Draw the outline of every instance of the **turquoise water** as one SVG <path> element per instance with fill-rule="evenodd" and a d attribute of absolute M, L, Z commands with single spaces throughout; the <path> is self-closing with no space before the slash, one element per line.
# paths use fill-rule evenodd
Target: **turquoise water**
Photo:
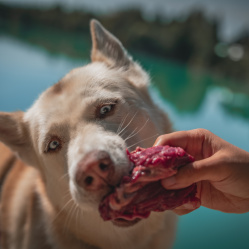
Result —
<path fill-rule="evenodd" d="M 191 71 L 183 66 L 167 61 L 140 55 L 135 56 L 141 60 L 142 65 L 150 72 L 152 79 L 151 93 L 153 97 L 169 114 L 177 131 L 202 127 L 210 130 L 230 142 L 244 149 L 249 151 L 249 105 L 248 88 L 243 86 L 239 83 L 212 77 L 205 73 Z M 61 54 L 54 54 L 43 48 L 6 35 L 0 35 L 0 111 L 26 110 L 35 100 L 42 91 L 65 75 L 70 69 L 87 63 L 89 58 L 73 59 Z M 205 249 L 211 248 L 215 249 L 228 248 L 244 249 L 249 248 L 249 213 L 241 215 L 226 214 L 204 208 L 200 208 L 193 213 L 180 217 L 177 236 L 174 249 Z"/>

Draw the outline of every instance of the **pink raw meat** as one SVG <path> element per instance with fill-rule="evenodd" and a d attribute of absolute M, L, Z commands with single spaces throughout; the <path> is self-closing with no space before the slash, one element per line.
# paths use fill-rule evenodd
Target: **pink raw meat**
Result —
<path fill-rule="evenodd" d="M 189 203 L 192 209 L 200 207 L 200 202 L 196 195 L 197 190 L 196 183 L 186 188 L 178 190 L 167 190 L 162 187 L 160 180 L 176 174 L 178 168 L 184 165 L 194 161 L 193 157 L 185 152 L 182 148 L 166 146 L 158 146 L 145 149 L 139 147 L 131 153 L 127 151 L 128 158 L 134 165 L 131 174 L 123 177 L 123 179 L 119 187 L 116 187 L 115 191 L 104 198 L 100 204 L 99 209 L 101 216 L 104 220 L 113 220 L 118 219 L 133 220 L 137 218 L 147 218 L 150 214 L 151 211 L 160 211 L 171 210 L 181 205 Z"/>

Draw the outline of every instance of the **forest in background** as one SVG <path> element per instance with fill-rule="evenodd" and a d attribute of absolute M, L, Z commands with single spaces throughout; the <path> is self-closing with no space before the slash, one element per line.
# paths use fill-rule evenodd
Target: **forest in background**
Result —
<path fill-rule="evenodd" d="M 249 33 L 244 33 L 232 42 L 226 44 L 219 41 L 218 37 L 219 21 L 214 19 L 212 20 L 208 19 L 202 11 L 195 11 L 191 13 L 184 19 L 180 17 L 170 21 L 166 21 L 159 16 L 151 20 L 147 20 L 139 10 L 129 9 L 107 15 L 100 15 L 82 11 L 73 11 L 69 12 L 58 6 L 50 9 L 43 9 L 16 7 L 0 4 L 0 31 L 7 30 L 13 34 L 25 36 L 31 30 L 38 27 L 43 28 L 56 29 L 66 33 L 77 34 L 81 34 L 88 38 L 89 34 L 89 21 L 93 18 L 97 19 L 111 32 L 120 39 L 125 47 L 129 50 L 133 50 L 185 64 L 190 67 L 210 71 L 214 74 L 245 82 L 249 81 Z M 72 56 L 80 56 L 76 41 L 75 47 L 66 48 L 62 51 Z M 32 41 L 36 43 L 41 43 L 45 47 L 52 46 L 45 36 L 44 39 Z M 57 41 L 57 45 L 51 49 L 55 51 L 63 46 L 63 40 Z"/>

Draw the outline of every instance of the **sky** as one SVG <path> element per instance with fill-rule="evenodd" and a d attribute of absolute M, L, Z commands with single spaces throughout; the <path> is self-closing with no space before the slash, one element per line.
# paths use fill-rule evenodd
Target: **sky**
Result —
<path fill-rule="evenodd" d="M 167 18 L 174 18 L 174 16 L 184 15 L 194 9 L 204 9 L 208 16 L 218 18 L 221 22 L 220 33 L 220 38 L 225 41 L 230 41 L 244 30 L 249 30 L 249 0 L 34 0 L 0 0 L 3 3 L 23 4 L 44 7 L 53 5 L 58 3 L 70 9 L 82 9 L 105 13 L 109 13 L 120 9 L 134 6 L 140 8 L 146 16 L 152 17 L 157 13 L 167 16 Z"/>

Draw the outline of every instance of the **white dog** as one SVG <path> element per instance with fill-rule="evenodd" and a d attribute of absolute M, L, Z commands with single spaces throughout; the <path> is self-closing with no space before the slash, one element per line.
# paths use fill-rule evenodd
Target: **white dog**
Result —
<path fill-rule="evenodd" d="M 171 126 L 167 117 L 152 101 L 148 92 L 149 77 L 142 69 L 126 52 L 119 40 L 102 27 L 99 22 L 94 19 L 91 23 L 91 30 L 93 46 L 91 56 L 92 62 L 87 65 L 73 70 L 56 84 L 45 91 L 27 112 L 5 113 L 0 113 L 0 140 L 6 145 L 0 144 L 0 173 L 2 189 L 1 194 L 1 237 L 2 249 L 42 249 L 46 248 L 71 249 L 88 249 L 92 248 L 109 249 L 164 249 L 170 247 L 174 239 L 176 218 L 172 212 L 152 213 L 148 219 L 128 221 L 121 219 L 106 222 L 101 219 L 98 210 L 99 204 L 103 197 L 112 191 L 113 187 L 118 184 L 124 175 L 128 173 L 129 167 L 125 149 L 133 150 L 136 146 L 151 147 L 157 135 L 171 132 Z M 9 147 L 20 159 L 16 158 L 5 145 Z"/>

